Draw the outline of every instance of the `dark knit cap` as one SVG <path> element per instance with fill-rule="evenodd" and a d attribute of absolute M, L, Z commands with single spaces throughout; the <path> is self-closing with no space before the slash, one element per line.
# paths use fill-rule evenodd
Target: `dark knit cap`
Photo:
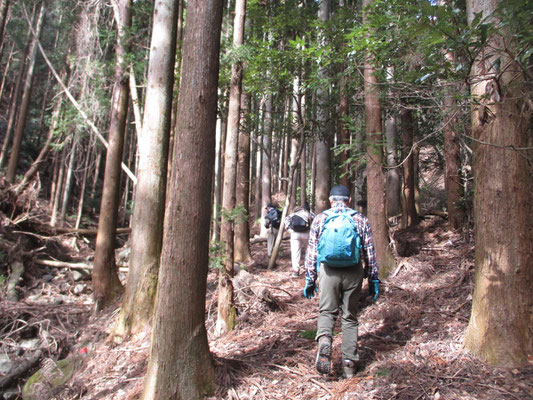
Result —
<path fill-rule="evenodd" d="M 350 197 L 350 193 L 348 189 L 344 186 L 342 185 L 337 185 L 331 188 L 329 196 L 331 197 L 336 196 L 349 198 Z"/>

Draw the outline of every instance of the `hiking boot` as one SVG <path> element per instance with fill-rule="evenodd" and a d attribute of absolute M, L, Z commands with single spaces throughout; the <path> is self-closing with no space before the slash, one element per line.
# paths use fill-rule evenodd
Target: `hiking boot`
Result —
<path fill-rule="evenodd" d="M 293 271 L 291 276 L 295 278 L 298 278 L 300 275 L 298 271 Z"/>
<path fill-rule="evenodd" d="M 318 343 L 318 349 L 316 361 L 316 364 L 315 364 L 317 371 L 323 374 L 329 374 L 331 366 L 330 360 L 331 354 L 331 337 L 327 336 L 320 336 Z"/>
<path fill-rule="evenodd" d="M 354 361 L 352 360 L 347 359 L 343 360 L 343 378 L 346 379 L 350 379 L 354 377 L 356 372 L 356 365 Z"/>

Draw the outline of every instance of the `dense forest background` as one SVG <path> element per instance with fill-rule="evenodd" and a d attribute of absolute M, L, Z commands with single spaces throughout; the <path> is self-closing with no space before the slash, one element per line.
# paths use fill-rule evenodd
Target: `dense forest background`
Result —
<path fill-rule="evenodd" d="M 227 361 L 232 339 L 253 347 L 242 334 L 261 330 L 258 315 L 281 325 L 286 317 L 303 332 L 314 329 L 303 322 L 317 316 L 297 313 L 292 307 L 309 308 L 299 295 L 301 282 L 285 281 L 288 248 L 281 228 L 271 257 L 265 257 L 264 206 L 274 202 L 286 214 L 307 201 L 316 214 L 326 209 L 330 186 L 341 183 L 351 189 L 353 205 L 371 220 L 385 294 L 379 304 L 367 305 L 362 316 L 370 321 L 382 314 L 395 323 L 417 319 L 407 312 L 382 308 L 397 301 L 417 305 L 398 278 L 415 284 L 414 271 L 430 276 L 438 265 L 454 276 L 442 286 L 419 282 L 417 299 L 441 298 L 449 317 L 458 313 L 454 335 L 477 368 L 514 368 L 502 399 L 533 395 L 515 382 L 530 378 L 533 347 L 533 139 L 532 128 L 533 4 L 526 0 L 407 1 L 305 0 L 172 0 L 0 0 L 0 212 L 0 271 L 2 290 L 1 344 L 9 362 L 0 379 L 1 391 L 26 380 L 36 369 L 71 359 L 84 363 L 82 342 L 108 349 L 151 348 L 134 356 L 136 387 L 115 398 L 200 398 L 212 395 L 237 399 L 235 371 L 249 369 L 258 361 L 240 359 L 240 368 Z M 20 341 L 47 335 L 38 320 L 56 321 L 66 334 L 52 346 L 42 344 L 20 353 Z M 413 395 L 385 380 L 386 390 L 367 398 L 437 398 L 438 390 L 422 390 Z M 49 303 L 38 301 L 33 290 L 50 286 L 77 296 L 67 309 L 49 293 Z M 63 398 L 104 396 L 105 391 L 81 389 L 76 379 L 60 383 Z M 348 394 L 355 387 L 334 388 L 299 370 L 326 398 Z M 369 333 L 375 339 L 408 344 L 403 332 Z M 241 381 L 267 398 L 285 398 L 279 393 L 265 395 L 264 381 Z M 83 325 L 87 335 L 70 334 Z M 313 363 L 309 360 L 291 359 L 296 365 Z M 13 399 L 22 392 L 15 388 L 9 392 Z M 248 301 L 239 297 L 252 287 Z M 366 346 L 388 348 L 367 340 Z M 304 355 L 312 352 L 312 344 L 305 345 Z M 278 371 L 293 366 L 276 363 Z"/>

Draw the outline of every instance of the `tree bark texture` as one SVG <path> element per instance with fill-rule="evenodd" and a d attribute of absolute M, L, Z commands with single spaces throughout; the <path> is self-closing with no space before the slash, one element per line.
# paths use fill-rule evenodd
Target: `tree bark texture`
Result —
<path fill-rule="evenodd" d="M 143 399 L 176 399 L 191 400 L 205 398 L 214 392 L 214 368 L 209 349 L 205 324 L 205 305 L 209 247 L 209 233 L 211 202 L 211 187 L 215 153 L 215 140 L 220 33 L 224 1 L 220 0 L 189 0 L 183 49 L 182 74 L 178 104 L 176 139 L 169 192 L 165 215 L 165 225 L 160 272 L 157 291 L 156 312 L 154 320 L 150 360 L 145 380 Z"/>
<path fill-rule="evenodd" d="M 529 95 L 521 70 L 504 50 L 513 49 L 512 38 L 494 35 L 488 38 L 486 47 L 478 55 L 471 72 L 472 116 L 472 130 L 474 141 L 474 177 L 475 269 L 475 283 L 470 321 L 466 331 L 464 345 L 470 352 L 489 363 L 498 366 L 526 365 L 533 348 L 533 290 L 533 203 L 532 138 L 530 120 L 532 111 L 524 101 Z M 467 5 L 468 19 L 471 24 L 475 13 L 481 12 L 484 16 L 491 15 L 500 2 L 495 0 L 468 0 Z M 501 63 L 493 62 L 498 57 Z"/>
<path fill-rule="evenodd" d="M 94 259 L 94 269 L 92 278 L 96 307 L 99 311 L 117 299 L 123 289 L 117 274 L 115 259 L 115 232 L 117 225 L 119 199 L 121 166 L 128 108 L 129 92 L 129 79 L 127 75 L 128 69 L 125 58 L 129 47 L 127 39 L 127 31 L 131 25 L 131 8 L 132 0 L 118 0 L 119 14 L 116 56 L 115 80 L 112 99 L 109 135 L 101 203 Z"/>
<path fill-rule="evenodd" d="M 228 215 L 235 209 L 236 201 L 237 156 L 239 143 L 240 102 L 243 70 L 243 65 L 241 61 L 232 63 L 228 115 L 228 121 L 225 153 L 222 202 L 222 209 L 221 240 L 224 245 L 224 267 L 220 270 L 218 291 L 219 295 L 216 331 L 220 334 L 234 329 L 236 322 L 236 316 L 232 280 L 234 269 L 233 265 L 235 260 L 234 237 L 235 221 L 242 216 Z M 242 46 L 244 38 L 244 28 L 246 4 L 246 0 L 237 0 L 235 7 L 233 43 L 234 49 Z"/>
<path fill-rule="evenodd" d="M 365 115 L 367 148 L 367 184 L 368 216 L 372 229 L 381 278 L 385 278 L 395 266 L 395 262 L 391 247 L 386 216 L 386 206 L 384 186 L 384 174 L 382 170 L 383 149 L 382 145 L 383 135 L 380 104 L 377 81 L 371 61 L 371 57 L 367 55 L 364 66 Z M 363 8 L 372 2 L 370 0 L 363 0 Z"/>
<path fill-rule="evenodd" d="M 239 133 L 238 148 L 237 180 L 236 189 L 236 204 L 244 210 L 245 214 L 235 222 L 235 238 L 234 242 L 235 248 L 235 261 L 240 262 L 248 261 L 251 257 L 249 240 L 250 236 L 250 229 L 249 225 L 250 217 L 250 205 L 249 201 L 250 189 L 250 132 L 245 121 L 248 110 L 248 97 L 244 92 L 241 96 L 241 129 Z"/>
<path fill-rule="evenodd" d="M 315 145 L 316 155 L 316 162 L 315 211 L 317 214 L 323 211 L 329 207 L 328 199 L 329 195 L 331 175 L 330 166 L 330 137 L 331 131 L 329 130 L 327 106 L 327 102 L 328 92 L 321 85 L 317 91 L 316 99 L 318 104 L 317 116 L 317 120 L 319 128 L 319 138 Z M 319 5 L 318 16 L 320 21 L 325 22 L 329 19 L 330 9 L 330 0 L 322 0 Z M 324 67 L 320 67 L 318 72 L 320 79 L 327 79 L 327 71 Z M 322 37 L 320 40 L 324 44 L 326 38 Z"/>
<path fill-rule="evenodd" d="M 117 320 L 114 331 L 117 340 L 144 329 L 152 318 L 159 271 L 163 236 L 163 227 L 167 178 L 168 150 L 171 125 L 172 98 L 176 44 L 176 25 L 177 5 L 172 1 L 156 2 L 154 13 L 153 32 L 150 48 L 147 83 L 142 127 L 138 146 L 137 183 L 134 196 L 134 207 L 132 224 L 130 264 L 122 310 Z"/>

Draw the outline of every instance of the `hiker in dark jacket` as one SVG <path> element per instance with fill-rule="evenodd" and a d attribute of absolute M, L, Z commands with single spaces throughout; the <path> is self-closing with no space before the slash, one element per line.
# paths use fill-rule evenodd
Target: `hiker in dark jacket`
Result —
<path fill-rule="evenodd" d="M 290 234 L 291 263 L 293 271 L 292 276 L 297 278 L 300 274 L 300 263 L 304 256 L 308 241 L 311 223 L 315 215 L 311 212 L 307 203 L 305 203 L 304 207 L 295 207 L 294 212 L 284 218 L 284 225 L 286 229 Z"/>
<path fill-rule="evenodd" d="M 267 234 L 267 255 L 270 257 L 272 253 L 274 245 L 279 229 L 281 221 L 281 217 L 282 213 L 274 204 L 269 204 L 265 207 L 266 211 L 264 222 L 264 226 L 268 229 Z"/>
<path fill-rule="evenodd" d="M 324 226 L 329 214 L 348 213 L 351 217 L 360 240 L 361 248 L 361 259 L 365 261 L 369 272 L 369 283 L 375 286 L 375 301 L 379 293 L 378 267 L 370 224 L 367 218 L 358 212 L 349 208 L 350 198 L 349 190 L 341 185 L 333 187 L 330 192 L 329 199 L 332 208 L 316 216 L 311 226 L 305 261 L 306 275 L 305 297 L 312 298 L 317 290 L 316 281 L 318 276 L 319 282 L 319 312 L 317 333 L 318 349 L 316 361 L 316 368 L 321 373 L 326 374 L 330 372 L 331 364 L 330 360 L 333 330 L 340 309 L 342 326 L 342 343 L 341 348 L 343 360 L 343 376 L 348 379 L 354 376 L 359 358 L 357 349 L 358 327 L 357 313 L 364 273 L 361 261 L 354 265 L 332 267 L 323 262 L 317 265 L 317 259 L 323 259 L 319 253 L 319 241 L 325 230 Z"/>

